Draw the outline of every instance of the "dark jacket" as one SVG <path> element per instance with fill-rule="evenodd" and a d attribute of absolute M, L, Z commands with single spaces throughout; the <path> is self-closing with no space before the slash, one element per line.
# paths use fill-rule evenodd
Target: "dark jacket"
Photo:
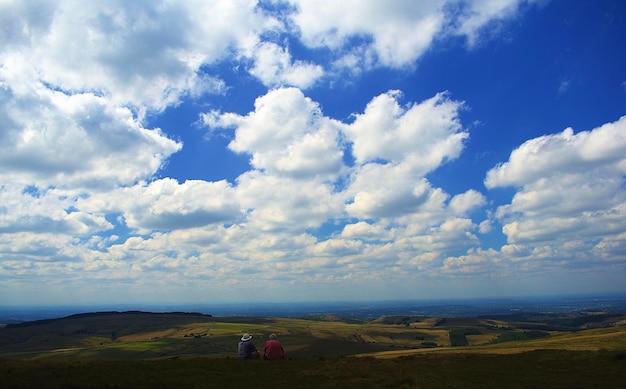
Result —
<path fill-rule="evenodd" d="M 241 359 L 252 359 L 253 357 L 253 352 L 257 350 L 255 346 L 251 340 L 246 340 L 248 341 L 240 341 L 238 344 L 238 358 Z"/>

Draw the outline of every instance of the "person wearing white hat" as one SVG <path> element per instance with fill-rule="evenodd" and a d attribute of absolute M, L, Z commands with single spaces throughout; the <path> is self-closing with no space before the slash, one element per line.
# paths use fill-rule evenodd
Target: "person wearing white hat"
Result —
<path fill-rule="evenodd" d="M 238 345 L 238 359 L 253 359 L 254 353 L 258 351 L 252 341 L 252 337 L 249 333 L 244 333 Z"/>

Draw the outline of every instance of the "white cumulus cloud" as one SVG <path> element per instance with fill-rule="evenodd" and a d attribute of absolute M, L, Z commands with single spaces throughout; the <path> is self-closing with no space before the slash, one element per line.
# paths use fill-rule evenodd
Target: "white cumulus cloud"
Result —
<path fill-rule="evenodd" d="M 488 173 L 484 183 L 490 188 L 513 185 L 518 188 L 510 204 L 500 206 L 495 214 L 503 223 L 503 231 L 507 236 L 510 243 L 553 242 L 557 245 L 578 240 L 584 236 L 590 242 L 614 241 L 616 235 L 623 233 L 623 227 L 626 222 L 626 197 L 623 192 L 626 169 L 626 116 L 616 121 L 605 124 L 593 130 L 576 133 L 569 129 L 557 134 L 544 136 L 527 141 L 511 153 L 509 161 L 493 168 Z"/>
<path fill-rule="evenodd" d="M 346 3 L 329 0 L 289 0 L 295 10 L 289 17 L 300 34 L 303 42 L 310 47 L 321 47 L 328 48 L 338 53 L 337 64 L 352 65 L 363 67 L 377 66 L 402 67 L 411 66 L 424 54 L 437 38 L 449 35 L 459 35 L 466 36 L 470 45 L 474 45 L 479 41 L 482 31 L 492 23 L 513 17 L 517 12 L 522 1 L 518 0 L 495 1 L 487 0 L 452 1 L 448 0 L 421 1 L 393 0 L 382 2 L 374 0 L 364 0 L 352 3 L 346 8 Z"/>
<path fill-rule="evenodd" d="M 249 72 L 257 77 L 266 85 L 270 87 L 283 86 L 293 86 L 305 89 L 313 86 L 318 79 L 323 76 L 324 72 L 323 68 L 319 65 L 299 60 L 293 61 L 291 56 L 288 50 L 274 43 L 268 42 L 262 42 L 253 50 L 253 65 Z"/>
<path fill-rule="evenodd" d="M 235 152 L 251 154 L 251 164 L 257 169 L 261 169 L 273 174 L 306 178 L 318 175 L 336 175 L 341 168 L 343 152 L 339 144 L 339 124 L 330 118 L 324 117 L 318 104 L 307 97 L 297 88 L 278 88 L 255 100 L 255 111 L 243 116 L 226 113 L 211 112 L 203 116 L 205 123 L 210 126 L 236 127 L 234 140 L 228 146 Z"/>

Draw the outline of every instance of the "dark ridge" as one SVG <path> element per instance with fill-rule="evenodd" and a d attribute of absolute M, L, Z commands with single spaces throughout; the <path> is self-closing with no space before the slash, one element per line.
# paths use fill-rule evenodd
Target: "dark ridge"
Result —
<path fill-rule="evenodd" d="M 557 313 L 536 313 L 528 312 L 505 315 L 491 315 L 481 316 L 480 319 L 500 320 L 512 323 L 520 323 L 526 328 L 530 328 L 542 330 L 570 331 L 573 329 L 580 329 L 606 327 L 612 326 L 614 322 L 621 319 L 623 315 L 607 312 L 585 311 L 579 312 Z"/>
<path fill-rule="evenodd" d="M 367 322 L 365 320 L 335 316 L 336 315 L 325 314 L 327 315 L 308 315 L 296 317 L 298 319 L 313 321 L 339 322 L 342 322 L 348 324 L 362 324 Z"/>
<path fill-rule="evenodd" d="M 213 317 L 212 315 L 195 312 L 174 312 L 158 313 L 133 310 L 121 312 L 119 311 L 114 311 L 92 312 L 75 314 L 59 318 L 37 320 L 18 323 L 14 323 L 6 324 L 5 328 L 24 328 L 29 327 L 49 324 L 65 320 L 95 317 L 111 316 L 116 315 L 146 315 L 165 316 L 169 315 L 186 316 L 194 317 L 192 316 L 205 317 Z"/>
<path fill-rule="evenodd" d="M 429 317 L 423 316 L 418 316 L 396 315 L 392 316 L 384 316 L 370 322 L 373 323 L 381 324 L 400 325 L 407 325 L 411 323 L 418 323 L 423 321 Z"/>

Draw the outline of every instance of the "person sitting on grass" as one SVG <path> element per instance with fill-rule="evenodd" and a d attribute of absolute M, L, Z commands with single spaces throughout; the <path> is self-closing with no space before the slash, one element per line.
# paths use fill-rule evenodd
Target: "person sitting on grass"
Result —
<path fill-rule="evenodd" d="M 276 360 L 285 358 L 284 351 L 282 344 L 276 339 L 276 334 L 269 334 L 269 340 L 265 342 L 264 353 L 264 359 L 269 360 Z"/>
<path fill-rule="evenodd" d="M 247 333 L 244 333 L 238 345 L 238 359 L 253 359 L 254 354 L 258 352 L 255 346 L 252 341 L 252 336 Z"/>

